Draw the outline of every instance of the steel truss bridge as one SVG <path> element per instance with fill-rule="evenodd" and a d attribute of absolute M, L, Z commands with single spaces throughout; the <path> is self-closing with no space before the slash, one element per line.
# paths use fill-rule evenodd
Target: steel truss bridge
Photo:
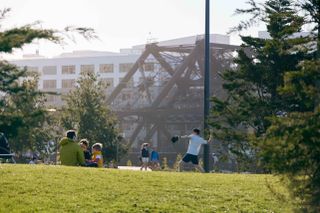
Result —
<path fill-rule="evenodd" d="M 155 43 L 147 44 L 144 51 L 133 65 L 108 98 L 107 103 L 117 114 L 122 128 L 125 133 L 125 138 L 130 148 L 129 153 L 136 157 L 141 143 L 146 142 L 150 142 L 159 152 L 167 155 L 185 152 L 186 143 L 182 143 L 172 144 L 169 139 L 174 135 L 188 134 L 195 127 L 202 129 L 203 124 L 204 52 L 204 40 L 202 39 L 191 45 L 167 46 L 159 46 Z M 233 68 L 234 65 L 233 60 L 235 52 L 239 47 L 230 45 L 211 43 L 211 95 L 219 97 L 225 97 L 222 87 L 222 80 L 220 75 L 224 70 Z"/>

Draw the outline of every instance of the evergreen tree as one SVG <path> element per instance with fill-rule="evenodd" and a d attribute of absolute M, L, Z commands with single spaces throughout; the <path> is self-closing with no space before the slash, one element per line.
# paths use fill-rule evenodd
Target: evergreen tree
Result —
<path fill-rule="evenodd" d="M 250 1 L 251 8 L 247 10 L 237 10 L 237 13 L 248 13 L 253 14 L 253 19 L 247 22 L 243 22 L 235 29 L 239 30 L 248 28 L 256 21 L 260 21 L 266 24 L 271 39 L 265 39 L 255 38 L 248 36 L 242 36 L 243 44 L 235 60 L 236 68 L 225 71 L 222 75 L 224 82 L 223 86 L 229 96 L 225 99 L 219 99 L 213 96 L 212 103 L 213 101 L 211 124 L 215 131 L 213 131 L 216 138 L 222 141 L 237 157 L 239 168 L 254 170 L 253 166 L 258 162 L 258 157 L 259 148 L 255 145 L 265 133 L 271 122 L 266 117 L 280 113 L 292 110 L 292 105 L 284 100 L 278 91 L 278 87 L 282 86 L 284 73 L 289 70 L 294 71 L 298 69 L 297 66 L 302 59 L 308 57 L 308 53 L 306 48 L 301 48 L 293 51 L 296 45 L 305 43 L 305 38 L 292 38 L 293 33 L 300 32 L 303 22 L 303 18 L 298 15 L 294 8 L 293 3 L 289 0 L 270 0 L 261 5 L 257 5 L 254 1 Z"/>
<path fill-rule="evenodd" d="M 252 14 L 252 18 L 239 24 L 234 30 L 241 30 L 246 29 L 260 21 L 265 22 L 271 39 L 266 40 L 243 37 L 244 45 L 248 50 L 241 49 L 235 62 L 237 66 L 234 70 L 228 71 L 223 75 L 225 82 L 224 86 L 230 96 L 225 100 L 213 99 L 213 125 L 217 131 L 217 137 L 228 142 L 229 147 L 241 156 L 251 157 L 255 155 L 259 158 L 265 167 L 275 173 L 286 175 L 290 181 L 290 189 L 295 197 L 299 197 L 305 206 L 303 211 L 320 212 L 320 138 L 319 131 L 320 127 L 319 110 L 320 91 L 319 87 L 320 77 L 320 35 L 319 30 L 320 10 L 320 0 L 313 0 L 295 1 L 281 0 L 267 1 L 261 5 L 252 0 L 248 3 L 252 6 L 247 10 L 237 10 L 238 13 Z M 294 38 L 295 33 L 300 32 L 301 28 L 307 25 L 314 27 L 311 34 L 305 37 Z M 302 19 L 297 13 L 305 15 Z M 252 53 L 252 57 L 246 53 Z"/>
<path fill-rule="evenodd" d="M 262 159 L 272 171 L 282 174 L 286 174 L 290 181 L 290 188 L 294 196 L 301 199 L 304 206 L 303 211 L 310 212 L 320 212 L 320 131 L 320 69 L 320 0 L 305 0 L 299 6 L 306 12 L 305 24 L 312 24 L 313 28 L 312 33 L 309 37 L 312 38 L 306 43 L 309 47 L 309 50 L 312 54 L 312 58 L 308 60 L 308 58 L 301 62 L 298 70 L 294 72 L 286 72 L 284 78 L 284 85 L 278 89 L 280 94 L 286 98 L 295 106 L 294 112 L 289 112 L 283 116 L 274 116 L 270 118 L 272 124 L 268 130 L 263 141 L 260 145 Z"/>
<path fill-rule="evenodd" d="M 4 60 L 0 60 L 0 132 L 3 132 L 9 139 L 10 143 L 13 147 L 15 152 L 20 152 L 26 149 L 33 149 L 48 138 L 47 131 L 41 127 L 48 122 L 48 116 L 44 107 L 44 98 L 43 93 L 39 92 L 37 86 L 37 76 L 29 76 L 26 69 L 15 66 Z M 66 27 L 63 31 L 48 29 L 42 29 L 37 22 L 33 24 L 30 24 L 20 27 L 9 28 L 4 30 L 2 24 L 0 27 L 0 54 L 7 53 L 11 53 L 16 49 L 21 49 L 24 45 L 32 43 L 35 39 L 43 39 L 58 43 L 63 41 L 62 35 L 68 35 L 68 33 L 78 32 L 88 39 L 96 37 L 93 30 L 89 28 Z M 0 21 L 4 20 L 11 9 L 6 8 L 0 11 Z"/>
<path fill-rule="evenodd" d="M 45 121 L 46 111 L 45 113 L 43 102 L 43 94 L 40 93 L 37 88 L 37 79 L 31 76 L 27 76 L 27 70 L 23 69 L 11 64 L 4 60 L 0 60 L 0 131 L 5 133 L 8 137 L 12 147 L 15 152 L 20 152 L 24 149 L 29 148 L 33 148 L 33 143 L 36 136 L 37 129 L 41 128 Z M 20 48 L 36 39 L 45 39 L 57 42 L 61 39 L 55 35 L 55 31 L 39 29 L 32 25 L 27 25 L 20 27 L 16 27 L 8 30 L 0 31 L 0 53 L 11 53 L 15 48 Z M 5 9 L 0 11 L 0 20 L 3 20 L 11 9 Z"/>
<path fill-rule="evenodd" d="M 21 87 L 21 91 L 15 94 L 10 95 L 6 100 L 8 105 L 4 108 L 4 112 L 7 114 L 16 116 L 21 119 L 21 125 L 17 126 L 6 126 L 5 130 L 9 130 L 5 132 L 11 133 L 10 132 L 10 128 L 17 128 L 16 134 L 10 136 L 11 140 L 10 143 L 12 147 L 16 152 L 35 148 L 36 139 L 43 139 L 42 143 L 50 139 L 50 132 L 46 133 L 46 137 L 40 137 L 40 135 L 45 136 L 40 133 L 42 129 L 46 124 L 47 114 L 46 108 L 44 104 L 45 100 L 44 94 L 41 93 L 38 89 L 38 83 L 37 79 L 32 79 L 28 79 L 22 80 Z M 6 124 L 5 120 L 3 124 Z"/>
<path fill-rule="evenodd" d="M 284 116 L 274 116 L 270 119 L 272 124 L 268 129 L 264 139 L 259 145 L 261 152 L 262 159 L 269 168 L 273 171 L 280 174 L 285 174 L 289 177 L 290 183 L 290 188 L 294 196 L 301 198 L 308 212 L 319 212 L 320 210 L 320 126 L 320 105 L 314 106 L 315 100 L 319 97 L 320 91 L 315 82 L 320 80 L 320 60 L 308 61 L 303 62 L 299 71 L 294 72 L 290 72 L 285 75 L 285 85 L 280 90 L 283 95 L 293 96 L 296 101 L 295 105 L 300 109 L 305 109 L 302 111 L 291 112 Z"/>
<path fill-rule="evenodd" d="M 105 89 L 102 83 L 98 81 L 97 76 L 93 73 L 82 73 L 77 82 L 76 88 L 66 95 L 64 98 L 66 105 L 62 110 L 62 124 L 65 129 L 76 129 L 78 133 L 78 138 L 85 138 L 89 140 L 91 144 L 98 142 L 104 144 L 103 151 L 104 155 L 107 160 L 115 160 L 118 151 L 118 157 L 126 153 L 126 146 L 121 141 L 121 137 L 119 136 L 119 132 L 117 120 L 114 114 L 110 110 L 106 104 L 105 99 Z"/>

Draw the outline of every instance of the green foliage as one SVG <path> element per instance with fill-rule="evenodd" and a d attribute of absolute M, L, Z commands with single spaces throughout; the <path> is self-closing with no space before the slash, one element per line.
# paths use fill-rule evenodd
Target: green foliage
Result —
<path fill-rule="evenodd" d="M 0 61 L 0 93 L 2 97 L 0 99 L 0 130 L 4 132 L 8 136 L 17 135 L 18 127 L 22 125 L 23 121 L 22 117 L 9 106 L 11 97 L 12 95 L 16 95 L 24 89 L 19 83 L 19 78 L 24 77 L 27 71 L 20 69 L 14 65 L 12 65 L 5 61 Z"/>
<path fill-rule="evenodd" d="M 301 113 L 292 113 L 288 116 L 283 118 L 272 118 L 272 125 L 268 130 L 263 145 L 261 145 L 263 159 L 272 170 L 278 173 L 287 174 L 291 182 L 291 188 L 295 196 L 300 197 L 304 202 L 306 204 L 313 206 L 319 211 L 320 201 L 320 149 L 320 111 L 319 108 L 317 112 Z"/>
<path fill-rule="evenodd" d="M 19 153 L 28 149 L 40 151 L 48 140 L 53 139 L 52 130 L 50 125 L 49 116 L 45 109 L 44 102 L 44 94 L 39 91 L 37 87 L 38 80 L 37 76 L 29 76 L 26 69 L 22 69 L 3 60 L 0 60 L 0 132 L 4 132 L 8 138 L 12 147 L 15 152 Z M 78 32 L 87 38 L 95 37 L 92 29 L 84 28 L 67 28 L 62 32 L 50 29 L 42 29 L 38 21 L 33 24 L 29 24 L 24 26 L 4 29 L 0 24 L 0 53 L 11 53 L 15 49 L 19 49 L 37 39 L 43 39 L 58 43 L 63 41 L 62 33 Z M 0 21 L 4 20 L 11 9 L 6 8 L 0 11 Z"/>
<path fill-rule="evenodd" d="M 1 165 L 0 179 L 2 183 L 1 191 L 7 198 L 0 200 L 1 212 L 73 212 L 76 208 L 78 212 L 292 212 L 294 202 L 289 199 L 287 190 L 281 184 L 278 178 L 270 175 L 211 174 L 189 173 L 147 172 L 106 169 L 98 169 L 75 167 L 28 165 Z"/>
<path fill-rule="evenodd" d="M 303 44 L 306 39 L 302 38 L 290 38 L 292 34 L 301 30 L 303 20 L 294 9 L 294 6 L 291 1 L 279 0 L 271 0 L 259 5 L 251 3 L 251 6 L 258 7 L 245 10 L 238 10 L 238 13 L 250 13 L 254 18 L 259 10 L 258 19 L 265 23 L 272 39 L 267 40 L 245 36 L 242 37 L 243 44 L 235 60 L 236 68 L 225 71 L 222 75 L 224 82 L 223 86 L 226 91 L 228 96 L 226 99 L 212 98 L 213 107 L 212 108 L 211 126 L 215 129 L 213 132 L 215 138 L 220 139 L 231 152 L 236 155 L 239 167 L 248 170 L 256 171 L 257 167 L 259 149 L 255 143 L 260 137 L 264 135 L 271 122 L 266 118 L 283 111 L 291 111 L 291 105 L 279 94 L 278 88 L 284 84 L 283 77 L 285 72 L 298 70 L 297 66 L 304 58 L 309 57 L 306 49 L 302 48 L 292 51 L 299 44 Z"/>
<path fill-rule="evenodd" d="M 35 151 L 40 151 L 43 147 L 43 143 L 53 138 L 52 137 L 52 132 L 47 124 L 48 113 L 45 108 L 44 101 L 45 101 L 44 94 L 38 90 L 38 85 L 37 76 L 27 76 L 27 73 L 25 69 L 20 69 L 15 66 L 3 61 L 0 64 L 0 76 L 3 80 L 0 89 L 4 94 L 0 101 L 0 107 L 1 111 L 0 116 L 0 131 L 3 131 L 9 138 L 11 147 L 15 152 L 19 153 L 28 149 Z"/>
<path fill-rule="evenodd" d="M 299 71 L 294 72 L 290 72 L 285 75 L 285 85 L 279 89 L 282 94 L 291 98 L 297 111 L 289 113 L 283 117 L 274 117 L 270 118 L 272 124 L 265 136 L 263 143 L 259 144 L 262 151 L 261 155 L 265 163 L 269 166 L 272 171 L 283 174 L 287 174 L 291 183 L 291 188 L 294 196 L 298 197 L 302 200 L 307 212 L 320 212 L 320 162 L 319 158 L 320 154 L 320 110 L 319 99 L 320 89 L 317 84 L 320 79 L 320 60 L 308 61 L 303 62 Z"/>
<path fill-rule="evenodd" d="M 77 84 L 75 89 L 69 92 L 64 98 L 66 106 L 62 108 L 62 118 L 61 122 L 63 127 L 66 129 L 76 129 L 78 133 L 78 138 L 85 138 L 89 140 L 91 145 L 98 142 L 103 144 L 103 152 L 105 159 L 112 160 L 116 159 L 117 149 L 119 156 L 125 154 L 127 149 L 123 142 L 119 132 L 117 120 L 114 114 L 110 110 L 106 104 L 105 100 L 104 89 L 102 83 L 98 81 L 97 76 L 93 73 L 82 73 L 80 78 L 77 80 Z"/>
<path fill-rule="evenodd" d="M 246 29 L 259 22 L 264 22 L 272 39 L 265 40 L 249 37 L 242 37 L 244 44 L 235 61 L 237 67 L 224 73 L 222 77 L 225 81 L 224 86 L 229 96 L 224 100 L 213 98 L 212 125 L 215 129 L 216 138 L 224 141 L 232 152 L 240 159 L 260 161 L 262 166 L 278 174 L 286 174 L 290 182 L 290 188 L 294 196 L 299 197 L 307 212 L 320 212 L 320 167 L 319 158 L 320 154 L 319 127 L 320 79 L 320 27 L 319 23 L 320 11 L 320 0 L 306 0 L 297 2 L 288 0 L 269 0 L 259 4 L 252 0 L 248 2 L 252 8 L 244 10 L 237 10 L 237 14 L 251 14 L 252 18 L 239 24 L 234 30 L 241 30 Z M 299 33 L 305 25 L 313 28 L 309 36 L 301 38 L 293 38 L 294 33 Z"/>
<path fill-rule="evenodd" d="M 17 151 L 20 151 L 33 148 L 38 139 L 43 143 L 50 139 L 50 135 L 43 131 L 42 132 L 42 128 L 46 122 L 46 118 L 47 114 L 44 103 L 45 99 L 43 94 L 38 91 L 38 80 L 23 80 L 22 85 L 23 90 L 18 93 L 14 95 L 11 95 L 8 101 L 8 105 L 9 107 L 5 110 L 10 110 L 10 114 L 18 114 L 22 119 L 22 125 L 20 126 L 16 135 L 12 135 L 12 139 L 10 143 L 13 149 Z"/>

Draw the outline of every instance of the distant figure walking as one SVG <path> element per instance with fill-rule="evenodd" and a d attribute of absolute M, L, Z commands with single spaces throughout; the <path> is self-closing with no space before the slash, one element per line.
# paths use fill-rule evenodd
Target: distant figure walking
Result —
<path fill-rule="evenodd" d="M 76 138 L 76 134 L 74 130 L 68 130 L 65 137 L 60 141 L 60 157 L 61 165 L 72 166 L 83 166 L 85 165 L 85 161 L 83 152 L 80 146 L 75 142 Z"/>
<path fill-rule="evenodd" d="M 149 155 L 150 157 L 149 150 L 148 151 L 149 144 L 147 143 L 143 143 L 141 147 L 141 157 L 142 165 L 140 169 L 141 170 L 143 170 L 143 167 L 146 171 L 147 170 L 149 162 Z"/>
<path fill-rule="evenodd" d="M 150 160 L 151 162 L 151 166 L 152 170 L 156 170 L 160 168 L 160 158 L 159 154 L 154 147 L 151 152 Z"/>
<path fill-rule="evenodd" d="M 187 151 L 182 160 L 180 161 L 179 166 L 179 171 L 182 171 L 185 164 L 192 162 L 192 163 L 195 167 L 196 168 L 202 172 L 204 172 L 204 169 L 199 165 L 198 156 L 200 151 L 201 145 L 209 143 L 207 142 L 210 141 L 211 141 L 211 135 L 208 141 L 207 141 L 200 137 L 200 130 L 198 129 L 193 129 L 192 133 L 191 135 L 181 136 L 181 138 L 188 138 L 189 140 L 188 150 Z"/>

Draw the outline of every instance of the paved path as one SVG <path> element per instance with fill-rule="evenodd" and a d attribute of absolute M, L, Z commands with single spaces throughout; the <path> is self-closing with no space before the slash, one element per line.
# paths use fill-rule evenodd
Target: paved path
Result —
<path fill-rule="evenodd" d="M 118 166 L 118 169 L 125 170 L 129 170 L 140 171 L 140 167 L 130 166 Z M 152 171 L 149 167 L 147 171 Z M 144 169 L 143 171 L 145 171 Z"/>

